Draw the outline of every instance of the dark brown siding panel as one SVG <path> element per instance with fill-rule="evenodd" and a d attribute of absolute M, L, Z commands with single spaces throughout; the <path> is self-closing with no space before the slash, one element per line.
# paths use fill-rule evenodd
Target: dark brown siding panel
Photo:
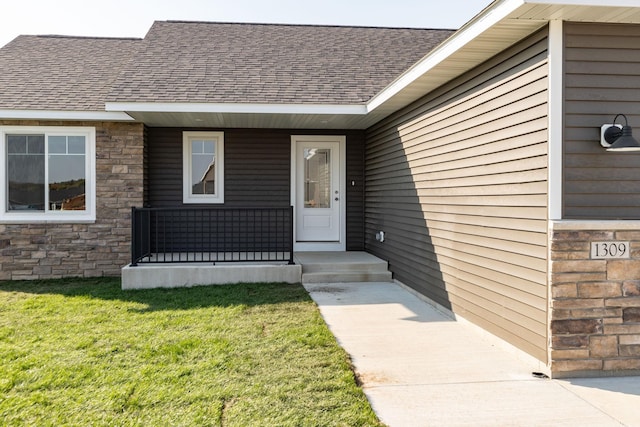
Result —
<path fill-rule="evenodd" d="M 365 161 L 366 190 L 365 223 L 366 249 L 388 261 L 395 278 L 543 361 L 547 360 L 547 143 L 548 79 L 546 31 L 542 31 L 368 130 Z M 381 230 L 386 233 L 385 243 L 376 242 L 374 235 Z"/>
<path fill-rule="evenodd" d="M 149 136 L 148 127 L 145 126 L 143 132 L 143 140 L 144 138 L 143 147 L 143 202 L 144 206 L 149 206 L 149 163 L 148 146 Z"/>
<path fill-rule="evenodd" d="M 266 206 L 290 206 L 290 154 L 291 148 L 290 133 L 263 132 L 252 130 L 225 131 L 225 205 L 232 207 Z"/>
<path fill-rule="evenodd" d="M 223 129 L 225 141 L 225 207 L 281 207 L 290 205 L 290 176 L 291 134 L 332 134 L 347 135 L 347 162 L 346 166 L 347 176 L 347 214 L 347 250 L 362 250 L 364 246 L 363 220 L 364 204 L 363 200 L 364 174 L 364 132 L 358 131 L 341 132 L 286 130 L 236 129 Z M 182 131 L 192 129 L 167 128 L 148 128 L 147 147 L 148 163 L 147 168 L 148 186 L 146 192 L 146 203 L 153 207 L 173 207 L 182 205 Z"/>
<path fill-rule="evenodd" d="M 346 247 L 348 251 L 359 251 L 364 250 L 364 152 L 365 139 L 363 132 L 352 133 L 347 133 L 346 162 L 346 168 L 347 214 L 347 236 Z"/>
<path fill-rule="evenodd" d="M 182 130 L 171 128 L 149 128 L 147 142 L 148 168 L 148 202 L 150 207 L 173 207 L 182 205 Z"/>
<path fill-rule="evenodd" d="M 619 112 L 626 115 L 638 138 L 637 130 L 640 123 L 640 26 L 565 23 L 565 74 L 564 185 L 564 217 L 580 219 L 640 219 L 640 200 L 637 196 L 640 189 L 640 154 L 632 153 L 619 154 L 607 152 L 599 145 L 601 125 L 612 121 Z"/>

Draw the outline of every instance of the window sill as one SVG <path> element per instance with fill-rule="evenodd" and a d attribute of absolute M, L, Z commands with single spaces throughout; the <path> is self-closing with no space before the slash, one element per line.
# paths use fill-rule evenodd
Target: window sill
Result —
<path fill-rule="evenodd" d="M 202 205 L 219 204 L 224 204 L 224 199 L 216 198 L 215 199 L 211 198 L 191 199 L 186 199 L 187 198 L 183 199 L 183 204 L 198 204 Z"/>
<path fill-rule="evenodd" d="M 61 216 L 56 218 L 49 216 L 49 217 L 23 216 L 6 214 L 0 218 L 0 224 L 58 224 L 62 223 L 83 224 L 92 224 L 96 222 L 95 216 Z"/>

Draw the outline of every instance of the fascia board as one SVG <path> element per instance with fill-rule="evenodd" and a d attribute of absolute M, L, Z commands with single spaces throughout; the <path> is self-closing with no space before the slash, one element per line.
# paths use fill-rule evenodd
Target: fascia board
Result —
<path fill-rule="evenodd" d="M 85 120 L 90 121 L 135 121 L 135 119 L 121 111 L 107 111 L 103 112 L 97 111 L 74 111 L 52 110 L 20 110 L 0 109 L 0 119 L 22 119 L 45 120 L 58 120 L 81 121 Z"/>
<path fill-rule="evenodd" d="M 591 6 L 614 7 L 639 7 L 640 5 L 637 0 L 563 0 L 523 0 L 523 4 L 533 4 L 531 5 L 540 4 L 544 5 L 573 6 Z"/>
<path fill-rule="evenodd" d="M 367 104 L 367 112 L 373 111 L 414 82 L 423 75 L 427 73 L 477 37 L 505 18 L 515 10 L 524 4 L 524 0 L 506 0 L 488 7 L 473 19 L 466 24 L 436 49 L 430 53 L 370 100 Z"/>
<path fill-rule="evenodd" d="M 364 115 L 368 112 L 365 105 L 324 105 L 320 104 L 316 105 L 304 104 L 254 104 L 198 103 L 159 103 L 137 102 L 106 102 L 105 107 L 106 111 L 154 112 L 189 113 L 227 113 L 250 114 L 308 114 L 331 115 Z"/>

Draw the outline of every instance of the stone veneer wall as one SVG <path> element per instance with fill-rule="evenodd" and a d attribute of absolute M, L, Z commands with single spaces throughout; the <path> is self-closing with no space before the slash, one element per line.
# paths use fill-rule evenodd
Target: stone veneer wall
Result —
<path fill-rule="evenodd" d="M 551 231 L 551 305 L 550 309 L 551 371 L 555 377 L 580 376 L 597 376 L 636 373 L 640 372 L 640 223 L 635 230 L 624 227 L 606 229 L 555 229 Z M 596 241 L 630 241 L 630 259 L 603 260 L 590 258 L 590 243 Z"/>
<path fill-rule="evenodd" d="M 89 223 L 0 224 L 0 280 L 42 279 L 47 278 L 109 276 L 118 276 L 123 266 L 130 262 L 130 215 L 132 206 L 143 206 L 143 165 L 144 125 L 135 123 L 25 121 L 0 121 L 0 125 L 47 126 L 91 126 L 96 128 L 96 222 Z"/>

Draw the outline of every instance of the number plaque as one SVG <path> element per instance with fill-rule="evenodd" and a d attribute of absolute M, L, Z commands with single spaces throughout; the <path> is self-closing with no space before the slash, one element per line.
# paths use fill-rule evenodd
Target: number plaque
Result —
<path fill-rule="evenodd" d="M 591 242 L 591 259 L 626 259 L 630 258 L 630 249 L 629 242 L 611 241 L 606 242 Z"/>

